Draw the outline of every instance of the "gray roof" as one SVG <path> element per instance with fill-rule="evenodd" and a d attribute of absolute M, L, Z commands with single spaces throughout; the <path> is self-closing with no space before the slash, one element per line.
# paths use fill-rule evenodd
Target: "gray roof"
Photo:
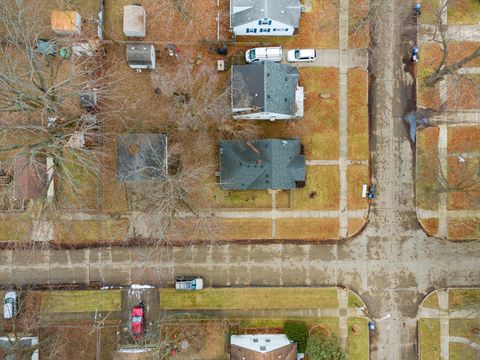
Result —
<path fill-rule="evenodd" d="M 152 65 L 151 56 L 151 49 L 153 45 L 149 44 L 128 44 L 126 50 L 127 62 L 132 65 Z"/>
<path fill-rule="evenodd" d="M 266 61 L 265 63 L 242 65 L 237 65 L 232 67 L 232 102 L 233 108 L 244 108 L 253 107 L 258 109 L 258 111 L 278 113 L 283 114 L 294 115 L 296 111 L 295 98 L 295 92 L 298 85 L 298 69 L 289 65 Z"/>
<path fill-rule="evenodd" d="M 34 338 L 30 337 L 19 338 L 15 339 L 4 336 L 0 338 L 0 355 L 4 355 L 4 360 L 14 360 L 19 358 L 24 359 L 30 358 L 33 359 L 38 359 L 38 351 L 35 355 L 34 352 L 37 349 L 36 344 L 38 344 L 38 339 Z M 32 341 L 35 339 L 35 343 Z"/>
<path fill-rule="evenodd" d="M 224 140 L 220 142 L 220 185 L 223 189 L 230 190 L 263 189 L 291 189 L 296 187 L 296 182 L 304 182 L 306 174 L 306 165 L 304 155 L 300 155 L 301 151 L 301 145 L 299 139 L 264 139 L 248 142 L 237 140 Z"/>
<path fill-rule="evenodd" d="M 117 167 L 118 177 L 120 181 L 142 181 L 159 180 L 164 179 L 167 173 L 168 166 L 167 161 L 167 136 L 163 134 L 127 134 L 118 136 L 117 153 Z"/>
<path fill-rule="evenodd" d="M 299 20 L 301 15 L 301 7 L 300 0 L 231 0 L 230 10 L 231 18 L 231 26 L 234 27 L 264 18 L 271 19 L 297 28 L 299 24 Z"/>

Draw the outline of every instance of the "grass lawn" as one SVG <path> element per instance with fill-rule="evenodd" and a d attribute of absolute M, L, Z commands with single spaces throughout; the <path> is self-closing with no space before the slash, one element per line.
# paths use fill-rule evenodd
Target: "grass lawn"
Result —
<path fill-rule="evenodd" d="M 448 153 L 454 153 L 471 152 L 480 151 L 480 126 L 462 126 L 460 127 L 448 127 Z"/>
<path fill-rule="evenodd" d="M 58 178 L 58 189 L 57 196 L 58 206 L 63 209 L 82 210 L 97 210 L 97 199 L 98 177 L 96 171 L 99 165 L 99 162 L 94 151 L 82 150 L 67 150 L 64 155 L 64 160 L 60 168 Z"/>
<path fill-rule="evenodd" d="M 418 319 L 419 343 L 419 360 L 436 360 L 440 359 L 440 321 L 437 319 Z"/>
<path fill-rule="evenodd" d="M 480 92 L 479 88 L 480 80 L 480 74 L 469 74 L 457 78 L 451 77 L 448 78 L 448 87 L 446 104 L 448 110 L 468 110 L 480 108 Z M 479 42 L 476 47 L 480 46 Z"/>
<path fill-rule="evenodd" d="M 349 48 L 367 48 L 369 44 L 370 36 L 370 30 L 367 22 L 362 21 L 368 14 L 368 4 L 369 0 L 353 0 L 349 2 L 349 39 L 348 44 Z"/>
<path fill-rule="evenodd" d="M 305 187 L 293 190 L 293 208 L 296 210 L 337 210 L 339 206 L 340 189 L 339 170 L 338 166 L 307 166 L 306 181 Z"/>
<path fill-rule="evenodd" d="M 478 335 L 475 334 L 480 327 L 480 319 L 449 319 L 449 336 L 456 336 L 465 338 L 469 339 L 473 341 L 478 341 Z"/>
<path fill-rule="evenodd" d="M 69 312 L 73 313 L 103 311 L 121 311 L 121 290 L 76 290 L 74 291 L 52 291 L 44 292 L 44 295 L 41 306 L 41 311 L 45 313 L 52 313 Z"/>
<path fill-rule="evenodd" d="M 436 291 L 432 291 L 434 292 L 429 293 L 421 305 L 422 307 L 434 309 L 439 309 L 438 298 L 437 292 Z"/>
<path fill-rule="evenodd" d="M 215 204 L 221 208 L 254 208 L 258 209 L 263 208 L 271 209 L 272 205 L 272 197 L 267 190 L 222 190 L 218 184 L 212 184 L 211 189 Z"/>
<path fill-rule="evenodd" d="M 299 239 L 322 240 L 338 239 L 339 227 L 339 222 L 338 218 L 284 218 L 276 220 L 276 239 Z"/>
<path fill-rule="evenodd" d="M 433 25 L 437 23 L 437 15 L 440 9 L 438 0 L 422 0 L 421 5 L 422 3 L 422 12 L 421 16 L 418 17 L 418 22 L 421 24 L 428 24 Z"/>
<path fill-rule="evenodd" d="M 457 191 L 450 191 L 447 195 L 447 208 L 450 209 L 457 210 L 480 209 L 480 156 L 476 157 L 471 157 L 462 163 L 458 161 L 458 156 L 448 156 L 448 182 L 451 187 L 458 189 Z"/>
<path fill-rule="evenodd" d="M 339 153 L 339 130 L 338 126 L 339 112 L 339 102 L 338 98 L 339 84 L 339 71 L 335 68 L 300 68 L 300 84 L 304 86 L 305 94 L 305 111 L 304 118 L 299 121 L 299 134 L 305 147 L 306 158 L 312 160 L 338 159 Z"/>
<path fill-rule="evenodd" d="M 348 294 L 348 307 L 353 308 L 360 308 L 365 306 L 365 304 L 361 298 L 355 293 L 351 291 L 349 291 Z"/>
<path fill-rule="evenodd" d="M 439 222 L 438 218 L 419 218 L 419 220 L 425 232 L 432 236 L 438 233 L 438 230 Z"/>
<path fill-rule="evenodd" d="M 200 291 L 184 292 L 173 289 L 160 289 L 160 308 L 164 310 L 201 309 L 233 309 L 246 310 L 269 309 L 291 309 L 314 308 L 333 308 L 338 307 L 337 292 L 337 288 L 222 288 L 208 288 Z"/>
<path fill-rule="evenodd" d="M 231 240 L 270 239 L 272 235 L 272 221 L 269 219 L 219 219 L 220 233 L 220 239 Z"/>
<path fill-rule="evenodd" d="M 478 350 L 474 349 L 471 347 L 467 345 L 459 343 L 450 343 L 449 346 L 449 360 L 478 360 L 479 353 Z"/>
<path fill-rule="evenodd" d="M 350 210 L 364 209 L 368 208 L 368 199 L 362 197 L 362 192 L 363 184 L 369 184 L 369 175 L 368 166 L 364 165 L 351 165 L 347 167 L 347 176 L 348 202 L 347 202 L 349 211 Z"/>
<path fill-rule="evenodd" d="M 245 329 L 251 329 L 255 328 L 257 329 L 278 328 L 282 328 L 286 322 L 291 321 L 297 321 L 305 323 L 309 329 L 315 327 L 320 326 L 325 329 L 330 333 L 339 334 L 339 322 L 338 318 L 324 317 L 326 318 L 318 318 L 302 317 L 292 318 L 277 318 L 273 319 L 269 318 L 258 318 L 254 319 L 250 318 L 241 318 L 241 327 Z"/>
<path fill-rule="evenodd" d="M 129 220 L 106 220 L 100 221 L 88 220 L 86 221 L 72 221 L 58 222 L 54 223 L 54 228 L 55 238 L 58 242 L 71 244 L 76 243 L 95 243 L 101 241 L 105 241 L 126 240 L 129 226 Z"/>
<path fill-rule="evenodd" d="M 367 222 L 367 220 L 363 218 L 349 218 L 348 221 L 348 229 L 347 236 L 352 236 L 359 232 L 365 225 Z"/>
<path fill-rule="evenodd" d="M 439 129 L 435 127 L 431 127 L 427 128 L 421 129 L 417 132 L 417 150 L 416 154 L 417 158 L 416 165 L 416 177 L 417 181 L 416 186 L 416 193 L 417 207 L 423 209 L 430 210 L 434 210 L 438 208 L 438 192 L 435 190 L 437 187 L 436 179 L 438 178 L 439 165 L 438 152 L 438 143 Z"/>
<path fill-rule="evenodd" d="M 27 217 L 16 214 L 5 214 L 0 219 L 0 241 L 20 241 L 24 239 L 31 229 L 32 223 Z"/>
<path fill-rule="evenodd" d="M 368 319 L 364 318 L 348 318 L 348 355 L 350 359 L 361 360 L 369 360 L 369 338 Z"/>
<path fill-rule="evenodd" d="M 461 240 L 478 239 L 480 236 L 480 218 L 466 218 L 462 219 L 448 219 L 448 238 L 454 240 Z"/>
<path fill-rule="evenodd" d="M 442 52 L 437 44 L 422 44 L 422 55 L 416 67 L 417 71 L 417 105 L 420 107 L 427 108 L 438 109 L 441 103 L 439 91 L 439 85 L 438 81 L 433 87 L 430 87 L 425 84 L 425 80 L 433 73 L 441 58 Z"/>
<path fill-rule="evenodd" d="M 449 310 L 458 310 L 470 307 L 471 306 L 480 306 L 480 289 L 449 289 Z"/>
<path fill-rule="evenodd" d="M 480 21 L 480 3 L 476 0 L 449 0 L 448 7 L 448 24 L 462 25 L 467 24 L 478 24 Z"/>
<path fill-rule="evenodd" d="M 348 72 L 348 122 L 347 128 L 348 134 L 348 158 L 354 160 L 369 160 L 369 130 L 368 107 L 368 75 L 367 71 L 360 69 L 350 69 Z"/>

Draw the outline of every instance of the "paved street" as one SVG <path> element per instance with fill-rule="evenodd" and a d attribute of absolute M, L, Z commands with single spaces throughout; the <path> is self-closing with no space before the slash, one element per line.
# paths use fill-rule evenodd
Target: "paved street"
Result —
<path fill-rule="evenodd" d="M 400 8 L 409 13 L 410 8 L 399 0 L 389 0 L 378 24 L 378 55 L 373 59 L 376 78 L 372 88 L 373 114 L 371 141 L 373 176 L 378 195 L 372 206 L 369 225 L 360 236 L 335 245 L 295 245 L 278 243 L 269 245 L 244 244 L 219 246 L 209 245 L 170 249 L 130 248 L 67 250 L 50 250 L 20 253 L 7 250 L 0 252 L 0 282 L 4 284 L 83 283 L 98 281 L 106 285 L 129 285 L 133 283 L 145 283 L 163 286 L 172 286 L 175 275 L 196 274 L 203 275 L 210 286 L 305 286 L 340 285 L 350 287 L 359 293 L 367 303 L 370 315 L 378 320 L 391 313 L 390 318 L 380 321 L 372 347 L 372 359 L 385 360 L 416 359 L 416 310 L 421 298 L 432 289 L 453 286 L 480 286 L 480 268 L 478 264 L 480 242 L 466 243 L 453 243 L 427 237 L 419 227 L 415 213 L 413 167 L 413 152 L 403 124 L 399 120 L 410 105 L 413 81 L 402 69 L 402 59 L 409 44 L 402 44 L 403 19 L 399 14 Z"/>

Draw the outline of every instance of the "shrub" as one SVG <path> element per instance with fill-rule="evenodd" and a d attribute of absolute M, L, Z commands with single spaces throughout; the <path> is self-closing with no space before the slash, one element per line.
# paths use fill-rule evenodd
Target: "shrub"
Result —
<path fill-rule="evenodd" d="M 308 331 L 307 327 L 304 323 L 300 322 L 287 322 L 284 326 L 285 333 L 289 340 L 297 343 L 298 352 L 304 353 L 306 349 L 308 336 Z"/>
<path fill-rule="evenodd" d="M 320 334 L 315 334 L 308 338 L 305 355 L 310 360 L 346 360 L 346 356 L 341 347 L 338 339 L 335 335 L 327 336 Z"/>

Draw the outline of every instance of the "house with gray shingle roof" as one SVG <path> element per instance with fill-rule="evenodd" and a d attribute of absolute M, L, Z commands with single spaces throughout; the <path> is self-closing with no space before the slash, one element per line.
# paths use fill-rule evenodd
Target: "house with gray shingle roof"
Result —
<path fill-rule="evenodd" d="M 298 27 L 301 14 L 301 7 L 300 0 L 230 0 L 230 27 L 235 35 L 251 35 L 256 36 L 260 35 L 283 36 L 291 36 Z"/>
<path fill-rule="evenodd" d="M 243 65 L 234 65 L 232 68 L 232 78 L 231 82 L 232 94 L 232 113 L 234 119 L 267 120 L 282 120 L 297 119 L 303 117 L 303 102 L 304 98 L 303 87 L 298 86 L 299 76 L 297 68 L 282 64 L 267 61 L 263 63 Z"/>
<path fill-rule="evenodd" d="M 255 141 L 225 140 L 220 142 L 220 186 L 226 190 L 271 189 L 291 189 L 304 185 L 306 174 L 306 162 L 299 139 L 264 139 Z"/>

